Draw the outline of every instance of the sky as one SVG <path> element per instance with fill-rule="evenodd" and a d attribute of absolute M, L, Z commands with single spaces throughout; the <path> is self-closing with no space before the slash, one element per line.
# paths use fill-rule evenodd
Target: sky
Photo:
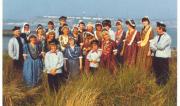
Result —
<path fill-rule="evenodd" d="M 176 19 L 177 15 L 177 1 L 175 0 L 3 0 L 3 18 L 8 19 L 19 19 L 30 18 L 38 16 L 47 16 L 51 15 L 56 16 L 63 16 L 61 15 L 70 16 L 97 16 L 101 17 L 128 18 L 139 18 L 144 16 L 148 16 L 152 18 L 172 19 Z"/>

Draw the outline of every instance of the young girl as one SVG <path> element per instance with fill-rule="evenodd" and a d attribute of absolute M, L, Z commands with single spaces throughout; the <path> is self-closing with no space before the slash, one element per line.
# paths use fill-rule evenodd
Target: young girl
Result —
<path fill-rule="evenodd" d="M 138 50 L 138 43 L 137 43 L 140 39 L 140 33 L 136 30 L 136 26 L 134 20 L 127 20 L 126 23 L 128 30 L 126 33 L 126 37 L 124 41 L 123 50 L 122 49 L 121 56 L 123 53 L 124 57 L 124 61 L 125 65 L 130 66 L 135 65 L 136 63 L 137 54 Z"/>
<path fill-rule="evenodd" d="M 109 33 L 107 30 L 103 30 L 102 34 L 103 38 L 102 45 L 102 54 L 100 63 L 103 68 L 107 69 L 114 75 L 116 72 L 117 71 L 116 68 L 115 55 L 117 54 L 117 50 L 115 41 L 111 40 Z"/>
<path fill-rule="evenodd" d="M 99 41 L 97 40 L 93 40 L 91 43 L 92 48 L 91 49 L 87 56 L 87 59 L 89 62 L 90 71 L 93 75 L 96 70 L 97 72 L 97 70 L 99 66 L 100 59 L 101 55 L 101 51 L 98 50 L 99 45 Z M 87 73 L 88 77 L 89 75 L 89 70 Z"/>
<path fill-rule="evenodd" d="M 82 59 L 80 47 L 75 44 L 75 39 L 73 37 L 69 37 L 69 44 L 65 50 L 64 55 L 65 59 L 65 63 L 67 63 L 67 66 L 65 66 L 65 69 L 68 70 L 69 74 L 70 74 L 70 78 L 72 79 L 76 77 L 78 77 L 79 74 L 81 69 L 82 69 Z"/>
<path fill-rule="evenodd" d="M 68 40 L 69 36 L 68 33 L 69 35 L 69 27 L 67 26 L 63 26 L 62 29 L 63 35 L 60 35 L 59 40 L 61 50 L 63 53 L 68 44 Z"/>
<path fill-rule="evenodd" d="M 30 35 L 29 39 L 29 43 L 25 45 L 24 46 L 23 54 L 24 58 L 25 62 L 24 60 L 23 74 L 24 80 L 27 85 L 27 86 L 32 87 L 37 85 L 40 78 L 41 73 L 42 69 L 42 62 L 40 57 L 41 55 L 41 50 L 37 44 L 36 43 L 37 39 L 35 35 Z"/>
<path fill-rule="evenodd" d="M 50 51 L 46 53 L 45 58 L 45 70 L 44 70 L 48 75 L 48 82 L 50 90 L 53 91 L 58 92 L 58 90 L 60 86 L 61 82 L 63 79 L 62 69 L 63 65 L 63 56 L 62 52 L 58 51 L 57 48 L 56 42 L 51 41 L 49 44 L 50 44 Z"/>

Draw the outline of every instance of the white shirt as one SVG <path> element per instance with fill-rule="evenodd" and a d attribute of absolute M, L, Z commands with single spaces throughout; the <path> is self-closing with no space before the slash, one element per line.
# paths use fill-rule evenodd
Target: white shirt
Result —
<path fill-rule="evenodd" d="M 158 43 L 159 36 L 158 35 L 156 36 L 151 40 L 150 41 L 150 47 L 152 51 L 153 51 L 152 56 L 158 57 L 167 58 L 171 57 L 171 38 L 167 33 L 163 33 L 165 34 L 161 35 L 161 37 Z"/>
<path fill-rule="evenodd" d="M 111 29 L 109 29 L 109 34 L 112 40 L 115 41 L 115 34 L 113 30 Z"/>
<path fill-rule="evenodd" d="M 44 71 L 48 73 L 52 72 L 51 71 L 51 69 L 56 68 L 57 69 L 56 73 L 62 73 L 62 68 L 64 60 L 62 52 L 58 51 L 55 53 L 53 53 L 50 51 L 46 53 L 45 58 L 45 70 Z"/>
<path fill-rule="evenodd" d="M 94 52 L 92 50 L 88 53 L 87 58 L 90 62 L 90 67 L 92 67 L 97 68 L 99 65 L 100 59 L 102 52 L 98 50 Z M 98 63 L 94 63 L 90 61 L 96 61 Z"/>

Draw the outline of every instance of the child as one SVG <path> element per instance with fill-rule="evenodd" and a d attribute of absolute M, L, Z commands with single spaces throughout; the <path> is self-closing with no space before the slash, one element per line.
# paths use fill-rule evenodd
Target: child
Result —
<path fill-rule="evenodd" d="M 36 44 L 37 38 L 35 35 L 30 35 L 29 38 L 29 43 L 25 45 L 24 46 L 23 53 L 24 61 L 23 74 L 24 80 L 27 85 L 27 86 L 32 87 L 37 85 L 39 81 L 41 72 L 42 70 L 42 66 L 43 68 L 42 63 L 40 55 L 41 57 L 41 48 L 40 50 L 39 45 Z"/>
<path fill-rule="evenodd" d="M 91 49 L 87 56 L 87 60 L 89 61 L 89 65 L 91 73 L 94 74 L 94 72 L 98 69 L 101 55 L 101 51 L 98 50 L 99 42 L 98 40 L 93 40 L 91 43 L 92 48 Z M 89 72 L 88 73 L 89 75 Z"/>
<path fill-rule="evenodd" d="M 53 42 L 50 42 L 50 51 L 46 53 L 45 58 L 45 72 L 47 72 L 48 76 L 48 81 L 49 87 L 51 91 L 54 90 L 56 92 L 58 92 L 59 87 L 60 83 L 63 79 L 62 69 L 63 65 L 63 56 L 62 52 L 61 52 L 57 50 L 57 46 L 55 42 L 51 41 Z"/>
<path fill-rule="evenodd" d="M 65 57 L 65 63 L 67 63 L 67 66 L 65 66 L 65 70 L 68 70 L 70 77 L 71 78 L 73 79 L 79 75 L 80 71 L 82 68 L 82 59 L 80 47 L 75 44 L 75 39 L 73 37 L 69 37 L 69 44 L 67 48 L 66 47 L 64 55 Z"/>

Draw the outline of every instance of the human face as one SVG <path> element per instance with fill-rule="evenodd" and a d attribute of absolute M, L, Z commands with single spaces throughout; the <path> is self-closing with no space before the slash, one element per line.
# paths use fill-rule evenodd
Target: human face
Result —
<path fill-rule="evenodd" d="M 69 39 L 69 42 L 70 46 L 74 46 L 75 45 L 75 41 L 73 39 Z"/>
<path fill-rule="evenodd" d="M 48 28 L 50 29 L 54 29 L 54 25 L 50 24 L 48 24 Z"/>
<path fill-rule="evenodd" d="M 92 44 L 92 50 L 97 50 L 98 48 L 99 47 L 95 44 Z"/>
<path fill-rule="evenodd" d="M 106 41 L 110 39 L 110 37 L 108 33 L 109 32 L 106 32 L 103 37 L 104 40 Z"/>
<path fill-rule="evenodd" d="M 66 24 L 66 20 L 62 19 L 64 20 L 60 20 L 60 25 L 62 25 Z"/>
<path fill-rule="evenodd" d="M 108 26 L 103 27 L 107 30 L 109 30 L 111 28 Z"/>
<path fill-rule="evenodd" d="M 49 39 L 52 39 L 50 40 L 54 39 L 54 35 L 52 34 L 50 34 L 49 37 Z"/>
<path fill-rule="evenodd" d="M 36 44 L 37 39 L 34 37 L 30 39 L 30 43 L 35 44 Z"/>
<path fill-rule="evenodd" d="M 53 44 L 54 45 L 50 45 L 50 48 L 51 52 L 56 52 L 57 48 L 57 46 Z"/>
<path fill-rule="evenodd" d="M 43 35 L 44 34 L 44 30 L 43 29 L 39 29 L 37 33 L 39 34 L 37 35 Z"/>
<path fill-rule="evenodd" d="M 21 33 L 20 30 L 17 30 L 13 31 L 13 34 L 18 37 L 18 35 L 19 37 Z"/>
<path fill-rule="evenodd" d="M 117 24 L 116 26 L 117 30 L 121 30 L 122 29 L 122 25 L 121 24 Z"/>
<path fill-rule="evenodd" d="M 149 24 L 148 21 L 143 21 L 142 23 L 144 27 L 145 25 L 145 27 Z"/>
<path fill-rule="evenodd" d="M 93 27 L 92 26 L 88 26 L 87 29 L 88 32 L 93 32 Z"/>
<path fill-rule="evenodd" d="M 96 28 L 97 31 L 101 31 L 102 30 L 102 26 L 101 25 L 97 25 Z"/>
<path fill-rule="evenodd" d="M 69 28 L 65 28 L 64 27 L 63 32 L 64 35 L 68 35 L 69 33 Z"/>
<path fill-rule="evenodd" d="M 81 30 L 85 29 L 85 25 L 83 24 L 79 24 L 79 26 L 80 30 Z"/>
<path fill-rule="evenodd" d="M 157 27 L 156 26 L 156 31 L 158 35 L 161 35 L 165 32 L 161 29 L 163 28 Z"/>
<path fill-rule="evenodd" d="M 24 26 L 24 31 L 29 31 L 29 26 L 27 25 Z"/>
<path fill-rule="evenodd" d="M 75 27 L 73 30 L 74 35 L 75 34 L 78 34 L 78 28 Z"/>

